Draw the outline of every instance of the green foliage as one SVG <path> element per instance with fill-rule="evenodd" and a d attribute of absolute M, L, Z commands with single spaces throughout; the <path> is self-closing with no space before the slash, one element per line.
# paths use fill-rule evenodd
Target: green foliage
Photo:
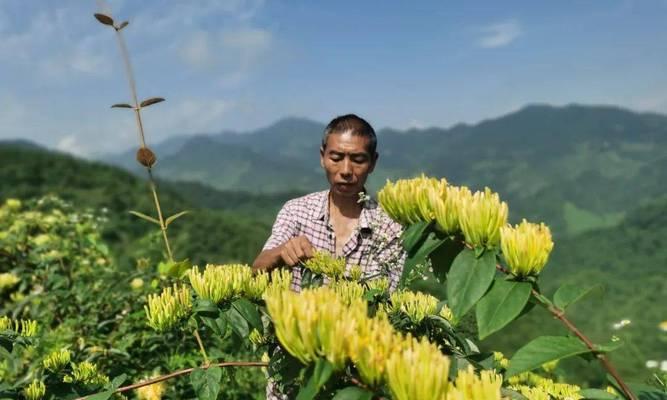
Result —
<path fill-rule="evenodd" d="M 496 269 L 495 253 L 491 251 L 486 251 L 478 258 L 474 251 L 469 249 L 464 249 L 454 260 L 447 278 L 447 291 L 449 300 L 449 304 L 456 320 L 459 320 L 480 300 L 492 283 L 495 275 Z"/>
<path fill-rule="evenodd" d="M 502 328 L 518 317 L 527 304 L 531 294 L 531 284 L 527 282 L 511 281 L 496 278 L 488 292 L 481 299 L 476 308 L 476 317 L 478 324 L 479 339 L 483 339 Z"/>

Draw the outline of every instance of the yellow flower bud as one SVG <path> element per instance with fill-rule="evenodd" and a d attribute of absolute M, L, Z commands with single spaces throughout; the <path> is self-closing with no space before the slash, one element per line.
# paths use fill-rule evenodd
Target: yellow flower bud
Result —
<path fill-rule="evenodd" d="M 361 320 L 357 333 L 350 338 L 351 343 L 350 350 L 350 357 L 361 377 L 363 381 L 373 387 L 377 387 L 383 381 L 387 362 L 389 358 L 395 351 L 402 339 L 394 330 L 386 318 L 375 318 L 371 319 Z"/>
<path fill-rule="evenodd" d="M 109 382 L 108 376 L 101 374 L 98 370 L 96 365 L 88 361 L 84 361 L 80 363 L 71 363 L 72 371 L 71 375 L 66 375 L 63 379 L 64 382 L 69 383 L 80 383 L 88 385 L 98 385 L 105 384 Z"/>
<path fill-rule="evenodd" d="M 266 344 L 266 339 L 257 329 L 253 329 L 250 333 L 248 337 L 249 341 L 254 345 L 256 346 L 260 346 Z"/>
<path fill-rule="evenodd" d="M 373 279 L 367 281 L 366 284 L 369 290 L 378 290 L 383 293 L 387 292 L 389 288 L 390 283 L 388 278 L 384 277 Z"/>
<path fill-rule="evenodd" d="M 139 290 L 143 287 L 144 283 L 143 279 L 139 278 L 134 278 L 130 283 L 130 288 L 131 286 L 132 290 Z"/>
<path fill-rule="evenodd" d="M 453 317 L 453 313 L 452 311 L 447 305 L 443 305 L 438 315 L 447 320 L 448 321 L 452 321 Z"/>
<path fill-rule="evenodd" d="M 522 223 L 513 227 L 509 225 L 501 228 L 501 248 L 506 261 L 512 274 L 519 276 L 535 275 L 539 274 L 547 262 L 549 255 L 553 248 L 553 243 L 550 230 L 546 225 L 529 223 L 524 219 Z"/>
<path fill-rule="evenodd" d="M 23 394 L 27 400 L 41 400 L 46 393 L 46 387 L 44 383 L 39 380 L 35 379 L 24 389 Z"/>
<path fill-rule="evenodd" d="M 410 319 L 414 323 L 416 324 L 420 322 L 428 315 L 434 314 L 436 312 L 438 300 L 434 297 L 420 292 L 414 292 L 406 290 L 402 290 L 392 293 L 390 298 L 391 304 L 388 311 L 393 314 L 401 312 L 405 313 Z"/>
<path fill-rule="evenodd" d="M 0 273 L 0 294 L 4 291 L 9 289 L 15 285 L 20 281 L 20 278 L 16 275 L 12 273 Z"/>
<path fill-rule="evenodd" d="M 420 341 L 408 336 L 399 347 L 390 357 L 387 363 L 386 377 L 393 398 L 397 400 L 441 400 L 445 398 L 448 386 L 448 375 L 450 363 L 449 358 L 442 354 L 439 348 L 424 338 Z"/>
<path fill-rule="evenodd" d="M 350 268 L 349 273 L 349 278 L 355 281 L 359 281 L 362 277 L 363 273 L 363 270 L 361 266 L 357 265 L 354 265 Z"/>
<path fill-rule="evenodd" d="M 314 252 L 313 257 L 309 259 L 304 263 L 305 267 L 311 270 L 312 272 L 334 278 L 341 278 L 345 272 L 346 266 L 346 261 L 344 257 L 335 257 L 327 252 L 318 250 Z"/>
<path fill-rule="evenodd" d="M 491 192 L 490 188 L 485 188 L 484 192 L 477 192 L 467 201 L 461 204 L 460 225 L 465 237 L 466 242 L 476 247 L 483 247 L 492 248 L 497 246 L 500 242 L 500 228 L 506 225 L 508 216 L 508 207 L 505 202 L 501 202 L 498 194 Z"/>
<path fill-rule="evenodd" d="M 44 368 L 52 372 L 57 372 L 69 364 L 71 358 L 71 354 L 69 350 L 65 349 L 60 349 L 62 350 L 52 352 L 43 360 L 43 364 Z"/>
<path fill-rule="evenodd" d="M 20 336 L 27 337 L 32 337 L 36 336 L 38 326 L 37 321 L 33 320 L 13 320 L 5 316 L 0 317 L 0 331 L 9 330 Z"/>
<path fill-rule="evenodd" d="M 494 352 L 493 351 L 494 363 L 497 369 L 498 368 L 507 369 L 509 366 L 509 359 L 506 358 L 502 352 L 496 352 L 498 351 Z"/>
<path fill-rule="evenodd" d="M 244 295 L 250 283 L 253 279 L 252 269 L 248 265 L 234 264 L 228 265 L 207 265 L 203 273 L 200 273 L 198 266 L 194 266 L 187 274 L 190 282 L 197 295 L 201 298 L 209 300 L 215 303 L 219 303 Z M 258 288 L 252 286 L 253 296 Z"/>
<path fill-rule="evenodd" d="M 246 286 L 244 292 L 247 297 L 252 300 L 257 300 L 261 299 L 265 291 L 269 284 L 269 275 L 263 272 L 258 274 L 246 282 Z"/>
<path fill-rule="evenodd" d="M 466 370 L 459 370 L 454 383 L 448 390 L 446 400 L 501 400 L 501 393 L 502 377 L 493 371 L 485 370 L 480 371 L 479 375 L 475 373 L 474 369 L 470 364 Z"/>
<path fill-rule="evenodd" d="M 329 286 L 347 306 L 363 297 L 365 290 L 362 285 L 355 281 L 338 280 L 338 281 L 331 282 Z"/>
<path fill-rule="evenodd" d="M 137 388 L 137 398 L 140 400 L 161 400 L 163 395 L 166 391 L 166 384 L 163 380 L 162 382 L 153 383 L 153 384 Z M 151 379 L 155 377 L 154 375 Z"/>
<path fill-rule="evenodd" d="M 469 202 L 472 197 L 472 193 L 467 187 L 447 186 L 446 191 L 440 199 L 434 203 L 434 213 L 437 226 L 440 231 L 450 234 L 460 231 L 460 217 L 462 204 Z"/>
<path fill-rule="evenodd" d="M 148 295 L 148 304 L 144 307 L 146 312 L 149 326 L 158 331 L 164 331 L 171 328 L 179 321 L 189 315 L 192 307 L 190 291 L 187 287 L 180 287 L 176 284 L 171 288 L 165 288 L 160 295 Z"/>

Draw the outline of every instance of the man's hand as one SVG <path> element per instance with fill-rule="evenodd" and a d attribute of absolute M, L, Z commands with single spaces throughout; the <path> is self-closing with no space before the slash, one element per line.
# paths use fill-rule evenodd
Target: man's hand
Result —
<path fill-rule="evenodd" d="M 281 247 L 280 256 L 284 264 L 288 266 L 295 266 L 300 262 L 309 258 L 312 258 L 315 249 L 306 236 L 302 235 L 293 238 L 284 243 Z"/>

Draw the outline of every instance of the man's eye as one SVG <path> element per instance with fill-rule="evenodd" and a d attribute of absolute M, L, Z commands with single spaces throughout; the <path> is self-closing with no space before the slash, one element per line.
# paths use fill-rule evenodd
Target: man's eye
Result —
<path fill-rule="evenodd" d="M 333 156 L 329 158 L 333 161 L 339 161 L 343 158 L 339 156 Z"/>

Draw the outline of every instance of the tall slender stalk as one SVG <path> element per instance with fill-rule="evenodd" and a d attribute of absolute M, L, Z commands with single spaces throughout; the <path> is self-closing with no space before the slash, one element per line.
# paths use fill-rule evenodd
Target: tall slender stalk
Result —
<path fill-rule="evenodd" d="M 152 173 L 152 168 L 156 161 L 155 155 L 146 145 L 145 133 L 141 113 L 142 108 L 164 101 L 164 98 L 152 98 L 140 102 L 137 95 L 136 82 L 127 47 L 121 30 L 128 25 L 128 22 L 123 22 L 117 26 L 110 16 L 103 14 L 95 14 L 96 19 L 103 24 L 114 28 L 121 55 L 124 65 L 127 79 L 132 100 L 132 104 L 116 104 L 111 107 L 126 108 L 131 108 L 134 112 L 138 135 L 140 144 L 140 148 L 137 153 L 137 161 L 144 166 L 147 172 L 149 185 L 157 215 L 157 220 L 134 211 L 134 214 L 157 224 L 160 228 L 168 260 L 173 263 L 174 259 L 167 232 L 167 228 L 170 220 L 165 221 L 161 207 L 156 183 Z"/>

